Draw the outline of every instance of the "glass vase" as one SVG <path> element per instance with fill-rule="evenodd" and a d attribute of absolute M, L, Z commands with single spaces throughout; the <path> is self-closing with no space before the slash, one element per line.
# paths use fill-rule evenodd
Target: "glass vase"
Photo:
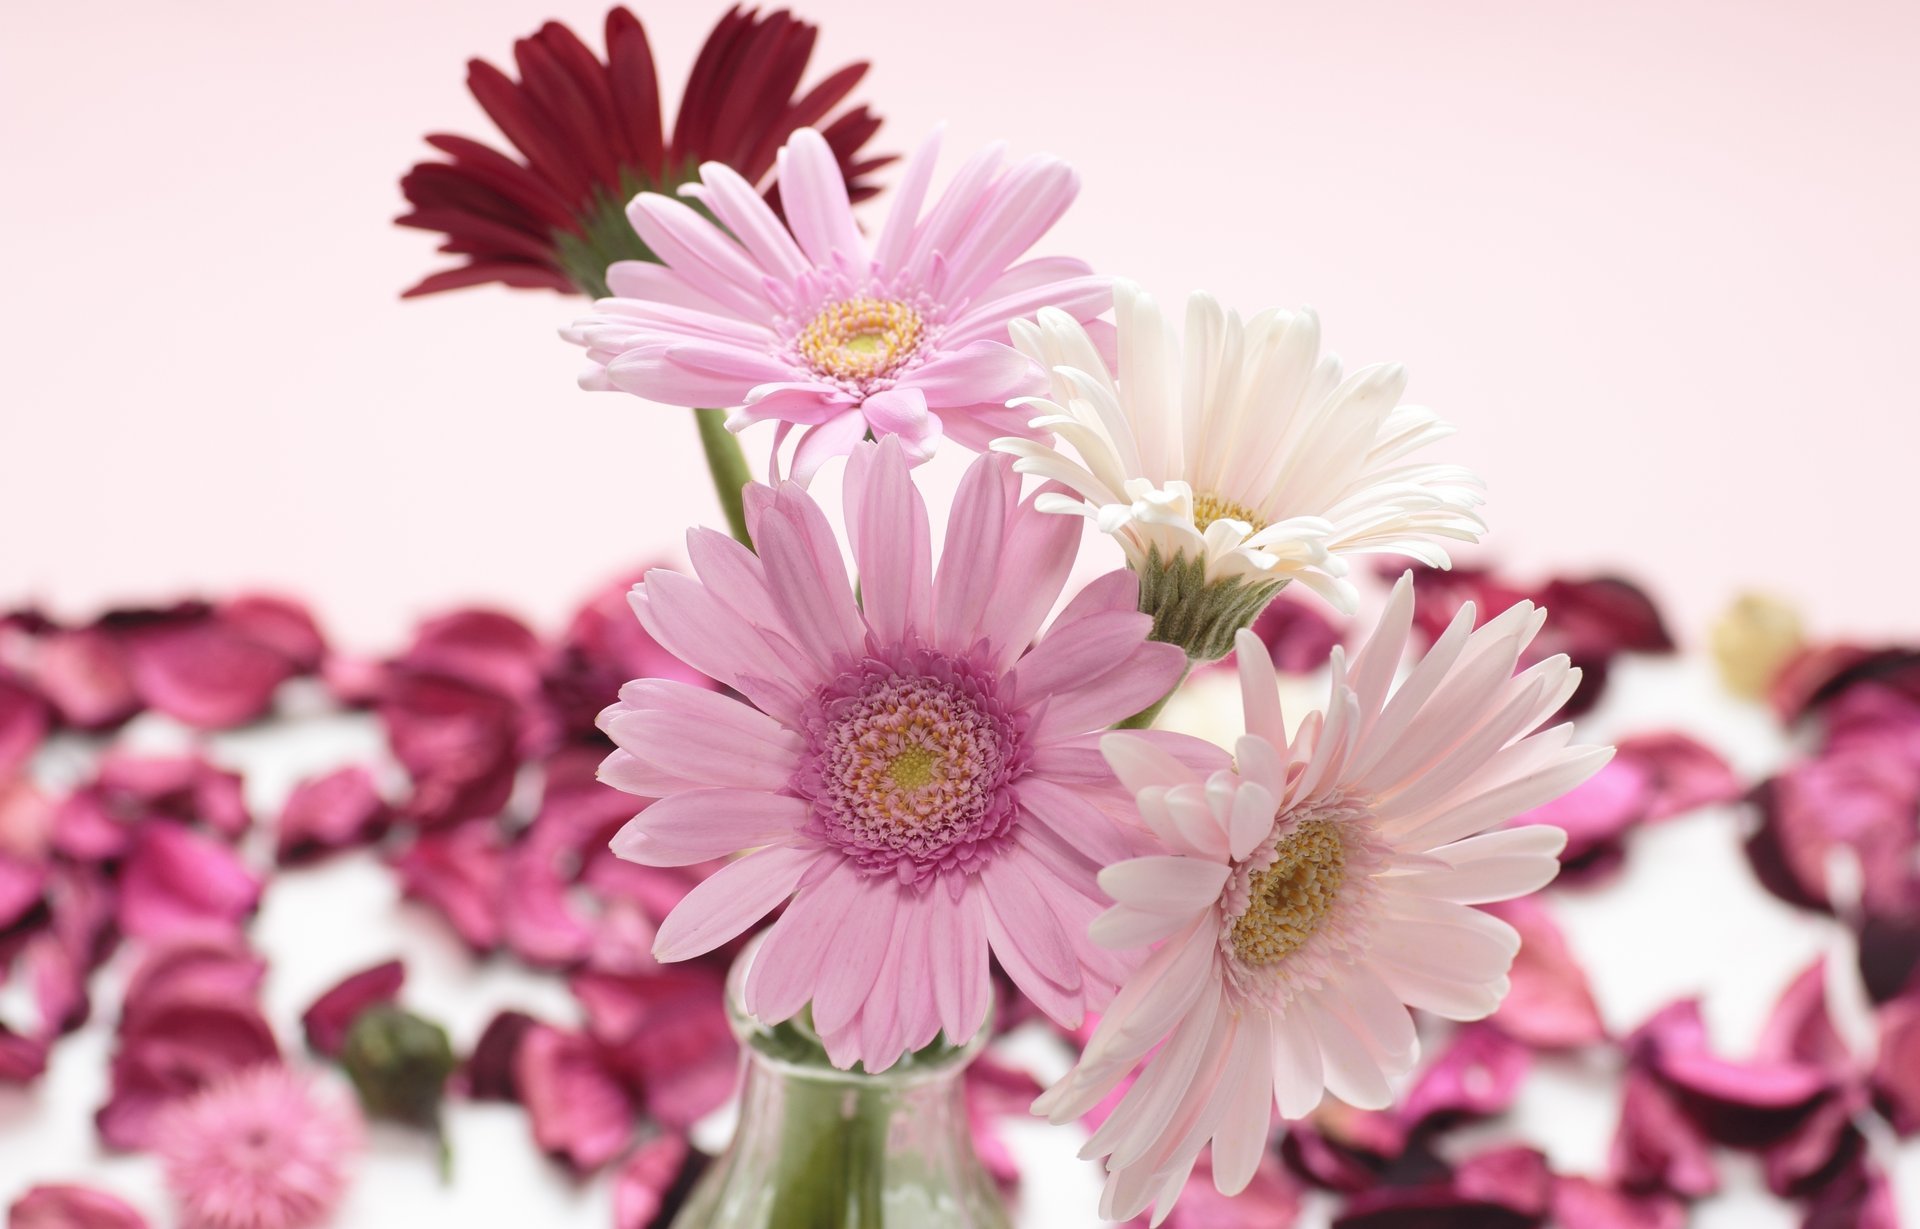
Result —
<path fill-rule="evenodd" d="M 804 1016 L 772 1027 L 753 1019 L 742 1006 L 744 978 L 758 945 L 754 943 L 737 960 L 728 981 L 728 1012 L 746 1057 L 734 1140 L 701 1179 L 671 1226 L 676 1229 L 1007 1229 L 1011 1222 L 998 1190 L 974 1152 L 965 1101 L 965 1071 L 986 1041 L 985 1030 L 965 1048 L 936 1043 L 879 1074 L 834 1069 Z"/>

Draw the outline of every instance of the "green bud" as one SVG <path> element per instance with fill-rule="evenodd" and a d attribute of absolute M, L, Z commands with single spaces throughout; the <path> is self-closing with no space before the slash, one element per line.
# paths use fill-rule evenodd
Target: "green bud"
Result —
<path fill-rule="evenodd" d="M 1140 581 L 1139 610 L 1154 617 L 1150 639 L 1180 646 L 1194 664 L 1215 661 L 1233 650 L 1236 632 L 1251 625 L 1286 582 L 1281 580 L 1251 580 L 1241 577 L 1208 580 L 1202 559 L 1189 559 L 1184 552 L 1164 561 L 1155 545 L 1137 572 Z"/>
<path fill-rule="evenodd" d="M 348 1031 L 340 1058 L 369 1116 L 422 1127 L 437 1128 L 446 1084 L 457 1063 L 447 1032 L 439 1025 L 392 1004 L 377 1004 L 357 1015 Z"/>

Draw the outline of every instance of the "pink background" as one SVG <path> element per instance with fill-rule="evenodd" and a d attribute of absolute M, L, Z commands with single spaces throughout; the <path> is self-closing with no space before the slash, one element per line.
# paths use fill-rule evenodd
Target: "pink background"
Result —
<path fill-rule="evenodd" d="M 1200 285 L 1244 309 L 1309 302 L 1348 361 L 1405 360 L 1416 398 L 1462 428 L 1442 452 L 1478 468 L 1490 482 L 1494 556 L 1520 573 L 1623 566 L 1651 583 L 1689 639 L 1744 585 L 1795 596 L 1823 634 L 1916 631 L 1912 525 L 1920 410 L 1907 365 L 1920 331 L 1920 10 L 1911 5 L 1051 3 L 981 0 L 937 10 L 869 0 L 813 0 L 802 11 L 825 26 L 820 67 L 871 57 L 865 97 L 889 118 L 880 144 L 903 150 L 944 117 L 956 151 L 996 138 L 1069 157 L 1085 177 L 1081 201 L 1047 244 L 1175 298 Z M 714 514 L 686 414 L 573 388 L 576 355 L 553 335 L 576 309 L 558 296 L 483 290 L 402 305 L 396 292 L 439 261 L 427 236 L 393 229 L 398 179 L 432 129 L 491 134 L 460 83 L 469 53 L 504 61 L 512 39 L 551 14 L 598 35 L 599 2 L 122 3 L 20 6 L 0 43 L 0 346 L 0 607 L 32 599 L 74 616 L 103 604 L 262 584 L 307 594 L 348 642 L 387 645 L 420 613 L 458 599 L 498 600 L 550 622 L 607 574 L 674 547 L 685 523 Z M 719 4 L 640 4 L 667 80 L 676 84 Z"/>

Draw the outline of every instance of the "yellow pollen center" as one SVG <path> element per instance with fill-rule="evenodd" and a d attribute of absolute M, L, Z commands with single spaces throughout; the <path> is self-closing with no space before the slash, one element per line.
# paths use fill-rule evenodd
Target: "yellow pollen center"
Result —
<path fill-rule="evenodd" d="M 1215 520 L 1232 519 L 1249 523 L 1256 534 L 1267 526 L 1267 522 L 1249 507 L 1212 493 L 1201 493 L 1194 497 L 1194 520 L 1196 528 L 1203 533 Z"/>
<path fill-rule="evenodd" d="M 1249 902 L 1244 913 L 1232 923 L 1231 938 L 1234 952 L 1247 967 L 1266 967 L 1278 962 L 1307 942 L 1334 906 L 1345 877 L 1346 852 L 1335 820 L 1307 819 L 1277 845 L 1274 862 L 1266 869 L 1254 874 L 1249 885 Z"/>
<path fill-rule="evenodd" d="M 797 337 L 795 345 L 805 361 L 821 374 L 840 379 L 861 380 L 889 375 L 915 353 L 922 341 L 925 325 L 916 310 L 898 301 L 857 298 L 829 305 Z"/>
<path fill-rule="evenodd" d="M 888 767 L 889 775 L 896 786 L 904 791 L 915 791 L 926 785 L 933 778 L 936 754 L 923 745 L 916 745 L 895 756 Z"/>

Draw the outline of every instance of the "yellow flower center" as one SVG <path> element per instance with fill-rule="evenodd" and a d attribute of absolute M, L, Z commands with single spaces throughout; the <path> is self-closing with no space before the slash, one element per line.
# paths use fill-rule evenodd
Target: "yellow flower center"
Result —
<path fill-rule="evenodd" d="M 1257 968 L 1273 965 L 1306 943 L 1334 906 L 1345 878 L 1346 855 L 1338 820 L 1306 819 L 1277 845 L 1273 864 L 1252 876 L 1249 886 L 1249 902 L 1244 913 L 1232 922 L 1231 937 L 1234 953 L 1244 965 Z"/>
<path fill-rule="evenodd" d="M 923 745 L 915 745 L 895 756 L 888 765 L 888 772 L 894 784 L 905 792 L 917 790 L 932 781 L 936 760 L 936 753 Z"/>
<path fill-rule="evenodd" d="M 923 341 L 924 322 L 914 309 L 898 301 L 856 298 L 830 305 L 819 313 L 795 340 L 799 353 L 820 374 L 840 379 L 863 380 L 889 375 L 913 355 Z"/>
<path fill-rule="evenodd" d="M 1197 494 L 1194 499 L 1194 520 L 1196 528 L 1203 533 L 1215 521 L 1225 519 L 1239 520 L 1250 524 L 1255 534 L 1268 525 L 1255 511 L 1245 505 L 1228 499 L 1222 496 L 1208 492 Z"/>

